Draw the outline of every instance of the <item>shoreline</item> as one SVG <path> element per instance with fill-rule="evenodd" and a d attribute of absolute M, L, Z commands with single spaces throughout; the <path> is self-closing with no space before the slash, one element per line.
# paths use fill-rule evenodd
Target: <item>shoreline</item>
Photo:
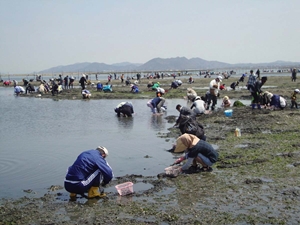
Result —
<path fill-rule="evenodd" d="M 69 201 L 69 194 L 59 185 L 52 185 L 42 197 L 35 197 L 34 193 L 24 194 L 25 196 L 16 200 L 2 199 L 0 206 L 0 218 L 3 224 L 11 223 L 24 224 L 44 224 L 48 223 L 61 224 L 93 224 L 97 223 L 114 224 L 237 224 L 245 223 L 270 224 L 296 224 L 300 222 L 296 212 L 300 211 L 300 204 L 298 196 L 300 192 L 298 181 L 300 153 L 299 131 L 300 111 L 288 109 L 280 111 L 264 110 L 252 110 L 247 107 L 234 108 L 233 117 L 225 117 L 221 110 L 201 118 L 201 123 L 205 125 L 208 142 L 218 145 L 219 159 L 213 168 L 214 172 L 208 173 L 182 174 L 175 178 L 164 177 L 163 174 L 148 176 L 133 174 L 115 178 L 106 188 L 107 198 L 103 199 L 91 199 L 79 198 L 75 201 Z M 128 196 L 120 196 L 115 192 L 107 192 L 107 188 L 113 188 L 117 184 L 129 181 L 137 184 L 141 182 L 150 185 L 149 189 L 138 191 Z M 241 127 L 242 137 L 234 137 L 234 131 L 236 127 Z M 169 132 L 160 136 L 176 135 Z"/>
<path fill-rule="evenodd" d="M 174 79 L 141 79 L 141 81 L 138 85 L 139 89 L 139 93 L 131 93 L 130 85 L 126 85 L 119 80 L 113 80 L 109 83 L 112 85 L 112 92 L 97 91 L 95 81 L 91 81 L 94 85 L 87 85 L 87 89 L 92 93 L 91 99 L 150 99 L 155 97 L 155 91 L 147 89 L 148 82 L 159 82 L 161 87 L 168 91 L 164 95 L 165 98 L 186 98 L 186 88 L 193 88 L 199 96 L 204 96 L 208 89 L 209 83 L 213 78 L 194 78 L 195 83 L 189 84 L 188 81 L 188 77 L 180 77 L 183 83 L 181 86 L 176 89 L 169 90 L 171 83 Z M 263 90 L 267 90 L 272 93 L 281 95 L 288 100 L 292 91 L 296 88 L 300 88 L 299 78 L 296 82 L 292 82 L 289 76 L 269 76 L 265 86 L 266 88 L 262 87 Z M 230 77 L 229 79 L 223 79 L 222 84 L 225 84 L 228 90 L 220 91 L 220 98 L 226 95 L 230 98 L 239 99 L 251 99 L 250 94 L 246 87 L 247 79 L 246 77 L 245 82 L 240 84 L 235 91 L 230 88 L 230 84 L 238 79 Z M 42 94 L 40 97 L 37 93 L 19 95 L 22 97 L 36 97 L 58 99 L 67 99 L 69 100 L 82 99 L 81 88 L 76 79 L 73 85 L 77 88 L 63 90 L 61 94 L 53 96 L 49 93 Z M 32 82 L 36 89 L 40 83 L 40 82 Z M 108 82 L 104 80 L 98 81 L 105 85 Z M 134 80 L 131 80 L 132 83 Z"/>

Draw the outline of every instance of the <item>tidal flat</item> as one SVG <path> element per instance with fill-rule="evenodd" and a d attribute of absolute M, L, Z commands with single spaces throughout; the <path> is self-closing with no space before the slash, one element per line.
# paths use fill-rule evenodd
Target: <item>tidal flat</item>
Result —
<path fill-rule="evenodd" d="M 166 177 L 161 174 L 155 174 L 151 176 L 145 176 L 141 174 L 131 174 L 115 178 L 106 188 L 107 197 L 102 199 L 91 199 L 79 198 L 75 201 L 70 201 L 68 193 L 61 187 L 54 184 L 48 190 L 43 197 L 36 197 L 29 193 L 18 199 L 2 199 L 0 206 L 0 224 L 299 224 L 300 196 L 299 174 L 300 170 L 300 141 L 299 136 L 300 110 L 287 107 L 283 110 L 258 109 L 253 110 L 248 106 L 233 107 L 233 117 L 225 117 L 223 110 L 218 110 L 210 114 L 197 117 L 198 121 L 204 125 L 208 142 L 218 146 L 219 160 L 213 167 L 213 172 L 207 173 L 181 174 L 175 178 Z M 276 94 L 282 94 L 290 104 L 290 95 L 295 88 L 299 88 L 299 82 L 291 82 L 290 77 L 269 77 L 266 86 L 274 86 L 270 88 L 262 88 Z M 147 186 L 147 189 L 137 190 L 131 195 L 122 197 L 112 190 L 116 184 L 128 181 L 134 182 L 134 187 L 140 184 Z M 178 89 L 169 91 L 164 97 L 169 98 L 173 92 L 175 98 L 184 97 L 188 86 L 206 87 L 211 79 L 201 79 L 201 83 L 196 80 L 192 85 L 185 83 Z M 235 91 L 226 91 L 227 96 L 237 99 L 251 99 L 248 90 L 242 88 Z M 175 128 L 171 128 L 165 133 L 157 133 L 159 137 L 167 140 L 172 137 L 177 137 L 179 133 Z M 149 91 L 149 95 L 147 88 L 139 94 L 128 93 L 129 86 L 121 87 L 129 96 L 140 97 L 145 95 L 153 97 L 153 92 Z M 234 137 L 234 131 L 237 127 L 241 129 L 241 137 Z M 115 93 L 105 93 L 99 92 L 99 95 L 107 96 Z M 223 80 L 229 86 L 233 79 Z M 168 121 L 173 124 L 172 118 L 164 117 Z M 81 98 L 79 89 L 74 89 L 79 93 L 77 98 Z M 168 87 L 171 80 L 167 80 L 165 84 Z M 221 97 L 226 95 L 221 91 Z M 128 95 L 122 95 L 121 100 Z M 92 94 L 97 94 L 95 89 Z"/>

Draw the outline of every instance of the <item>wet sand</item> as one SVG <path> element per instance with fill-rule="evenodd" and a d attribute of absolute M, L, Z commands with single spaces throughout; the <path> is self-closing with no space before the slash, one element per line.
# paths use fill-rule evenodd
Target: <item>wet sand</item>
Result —
<path fill-rule="evenodd" d="M 300 207 L 299 167 L 300 163 L 300 137 L 299 133 L 300 111 L 296 109 L 272 110 L 265 109 L 259 110 L 253 110 L 249 107 L 233 107 L 233 117 L 225 117 L 222 110 L 217 111 L 197 118 L 204 125 L 208 142 L 217 146 L 220 157 L 218 162 L 213 167 L 213 172 L 209 173 L 181 174 L 175 178 L 166 177 L 162 174 L 154 174 L 150 177 L 137 174 L 118 177 L 106 187 L 107 198 L 101 199 L 91 199 L 79 198 L 75 201 L 69 201 L 68 193 L 61 187 L 53 185 L 42 198 L 35 197 L 34 191 L 26 190 L 25 197 L 16 200 L 2 199 L 0 207 L 0 224 L 165 224 L 298 224 L 300 220 L 298 214 Z M 285 96 L 290 104 L 289 96 L 292 90 L 299 86 L 298 82 L 292 83 L 289 77 L 270 79 L 266 85 L 277 87 L 265 90 Z M 146 189 L 142 188 L 129 196 L 120 197 L 114 189 L 114 185 L 131 180 L 136 186 L 145 184 Z M 247 90 L 240 89 L 236 91 L 229 91 L 225 94 L 233 98 L 250 98 Z M 178 137 L 179 131 L 175 128 L 170 128 L 169 132 L 157 134 L 162 138 Z M 241 137 L 234 137 L 234 131 L 236 127 L 241 129 Z M 184 85 L 181 92 L 176 97 L 185 95 Z M 172 90 L 166 95 L 179 92 L 179 90 Z M 171 124 L 175 118 L 166 117 Z M 169 154 L 175 160 L 178 155 Z M 205 87 L 210 79 L 205 79 Z"/>

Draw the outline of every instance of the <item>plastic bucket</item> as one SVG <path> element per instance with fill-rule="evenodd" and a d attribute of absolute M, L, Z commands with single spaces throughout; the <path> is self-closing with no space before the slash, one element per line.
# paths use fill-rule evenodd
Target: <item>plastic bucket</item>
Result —
<path fill-rule="evenodd" d="M 224 113 L 226 117 L 231 117 L 233 112 L 233 110 L 231 109 L 229 110 L 225 110 Z"/>

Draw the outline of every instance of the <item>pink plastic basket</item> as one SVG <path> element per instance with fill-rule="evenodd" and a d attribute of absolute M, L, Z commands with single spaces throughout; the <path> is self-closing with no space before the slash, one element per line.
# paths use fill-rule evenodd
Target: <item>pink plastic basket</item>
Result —
<path fill-rule="evenodd" d="M 120 184 L 115 186 L 115 187 L 120 195 L 124 196 L 125 195 L 132 194 L 133 192 L 133 183 L 131 182 L 127 182 Z"/>

